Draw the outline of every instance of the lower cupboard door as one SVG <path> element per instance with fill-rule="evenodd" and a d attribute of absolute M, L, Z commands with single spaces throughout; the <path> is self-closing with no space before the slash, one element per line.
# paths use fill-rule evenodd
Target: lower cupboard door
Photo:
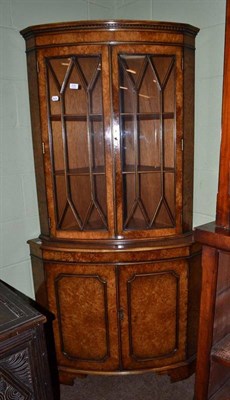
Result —
<path fill-rule="evenodd" d="M 103 265 L 52 264 L 45 265 L 46 270 L 48 297 L 50 311 L 55 314 L 54 329 L 55 342 L 58 365 L 62 367 L 74 368 L 73 370 L 105 371 L 118 369 L 117 322 L 115 277 L 114 268 Z"/>
<path fill-rule="evenodd" d="M 139 369 L 164 367 L 185 360 L 186 338 L 187 306 L 187 263 L 184 259 L 179 261 L 161 262 L 146 264 L 138 264 L 121 266 L 119 275 L 121 339 L 122 343 L 122 361 L 124 369 Z"/>

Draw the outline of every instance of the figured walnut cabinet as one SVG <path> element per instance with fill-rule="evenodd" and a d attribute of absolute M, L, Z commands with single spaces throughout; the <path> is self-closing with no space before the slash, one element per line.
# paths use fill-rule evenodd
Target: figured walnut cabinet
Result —
<path fill-rule="evenodd" d="M 200 287 L 199 248 L 192 242 L 192 229 L 194 95 L 194 42 L 198 29 L 189 25 L 143 21 L 85 21 L 29 27 L 21 32 L 26 41 L 32 125 L 41 232 L 40 240 L 30 241 L 35 286 L 37 299 L 48 306 L 56 317 L 54 327 L 60 376 L 63 381 L 70 381 L 78 372 L 111 373 L 152 370 L 170 372 L 175 379 L 187 376 L 194 359 Z"/>

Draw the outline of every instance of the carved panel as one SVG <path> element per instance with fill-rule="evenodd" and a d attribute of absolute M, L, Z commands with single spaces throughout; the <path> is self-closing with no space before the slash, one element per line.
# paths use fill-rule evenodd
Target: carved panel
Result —
<path fill-rule="evenodd" d="M 15 378 L 22 383 L 22 384 L 28 386 L 32 391 L 32 377 L 30 365 L 29 361 L 29 357 L 28 349 L 23 350 L 16 353 L 6 357 L 1 360 L 0 361 L 0 370 L 2 370 L 6 372 L 11 376 Z"/>
<path fill-rule="evenodd" d="M 8 375 L 5 370 L 4 372 L 0 367 L 0 400 L 33 400 L 34 398 L 33 394 L 31 392 L 26 386 L 21 384 L 16 378 L 15 380 L 13 375 Z"/>
<path fill-rule="evenodd" d="M 0 281 L 0 400 L 38 400 L 53 399 L 48 364 L 43 324 L 47 318 L 37 310 L 33 301 L 9 286 Z"/>

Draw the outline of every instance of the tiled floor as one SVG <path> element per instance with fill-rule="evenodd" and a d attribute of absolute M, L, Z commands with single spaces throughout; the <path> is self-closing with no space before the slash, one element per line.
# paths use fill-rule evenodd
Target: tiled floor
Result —
<path fill-rule="evenodd" d="M 170 383 L 170 380 L 168 376 L 158 376 L 152 373 L 148 373 L 141 375 L 115 376 L 89 376 L 84 379 L 76 379 L 74 386 L 61 385 L 61 400 L 193 400 L 194 382 L 194 376 L 192 376 L 188 379 L 177 383 Z"/>

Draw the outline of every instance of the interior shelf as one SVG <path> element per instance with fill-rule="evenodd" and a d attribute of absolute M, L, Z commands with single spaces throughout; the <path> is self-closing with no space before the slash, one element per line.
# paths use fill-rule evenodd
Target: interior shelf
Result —
<path fill-rule="evenodd" d="M 81 168 L 69 169 L 66 173 L 67 176 L 79 176 L 90 175 L 90 169 L 86 167 L 85 168 Z M 103 175 L 105 174 L 105 170 L 104 166 L 99 166 L 92 169 L 92 174 L 95 175 Z M 62 176 L 65 175 L 65 170 L 63 169 L 61 170 L 57 170 L 53 173 L 56 175 Z"/>
<path fill-rule="evenodd" d="M 79 115 L 65 114 L 62 116 L 63 115 L 58 114 L 54 114 L 50 116 L 50 120 L 53 121 L 61 121 L 63 117 L 65 121 L 87 121 L 87 117 L 88 118 L 92 121 L 101 121 L 103 120 L 103 116 L 100 114 L 89 114 L 89 116 L 85 115 L 86 114 Z"/>
<path fill-rule="evenodd" d="M 136 113 L 137 118 L 143 120 L 160 120 L 161 118 L 166 119 L 174 119 L 175 117 L 174 113 L 173 112 L 157 113 L 146 112 L 142 113 Z M 133 120 L 134 116 L 134 114 L 132 113 L 120 113 L 121 118 L 122 117 L 125 117 L 126 120 Z"/>
<path fill-rule="evenodd" d="M 155 167 L 155 166 L 142 165 L 141 167 L 140 165 L 137 167 L 137 172 L 141 174 L 142 173 L 157 173 L 161 172 L 174 173 L 175 171 L 175 169 L 170 167 L 164 167 L 162 170 L 160 166 Z M 133 174 L 136 172 L 135 170 L 135 166 L 133 165 L 126 165 L 123 170 L 122 173 L 125 174 Z"/>
<path fill-rule="evenodd" d="M 219 342 L 213 347 L 212 352 L 212 359 L 217 362 L 221 364 L 230 368 L 230 334 L 229 334 L 226 336 Z"/>

